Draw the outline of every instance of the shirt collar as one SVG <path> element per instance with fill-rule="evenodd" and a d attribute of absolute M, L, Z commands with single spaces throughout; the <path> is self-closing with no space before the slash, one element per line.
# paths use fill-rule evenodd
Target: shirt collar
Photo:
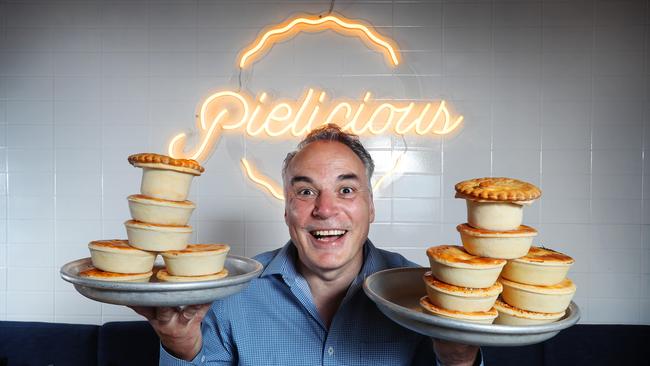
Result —
<path fill-rule="evenodd" d="M 260 277 L 275 275 L 281 275 L 286 283 L 293 283 L 298 276 L 303 277 L 298 273 L 296 265 L 297 250 L 290 239 L 279 251 L 275 256 L 268 264 Z M 361 269 L 359 273 L 352 282 L 351 287 L 356 287 L 363 283 L 366 277 L 384 268 L 385 266 L 379 251 L 368 238 L 364 244 L 363 250 L 364 254 L 364 261 Z"/>

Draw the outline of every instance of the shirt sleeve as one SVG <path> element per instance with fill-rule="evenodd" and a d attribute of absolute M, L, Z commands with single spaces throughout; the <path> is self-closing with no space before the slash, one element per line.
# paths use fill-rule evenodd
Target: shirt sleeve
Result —
<path fill-rule="evenodd" d="M 203 340 L 202 348 L 192 361 L 187 361 L 179 359 L 172 355 L 161 345 L 159 364 L 161 366 L 224 366 L 237 365 L 236 357 L 233 356 L 232 348 L 230 344 L 231 334 L 229 324 L 217 315 L 220 310 L 214 311 L 219 302 L 215 302 L 207 313 L 202 323 L 202 332 Z"/>

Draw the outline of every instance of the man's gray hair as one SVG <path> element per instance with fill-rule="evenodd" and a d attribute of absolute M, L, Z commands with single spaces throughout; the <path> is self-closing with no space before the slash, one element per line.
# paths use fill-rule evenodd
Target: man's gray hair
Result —
<path fill-rule="evenodd" d="M 357 135 L 343 131 L 337 124 L 328 124 L 319 128 L 312 130 L 298 145 L 296 150 L 287 154 L 284 160 L 282 168 L 282 179 L 284 180 L 288 166 L 295 155 L 308 145 L 314 142 L 319 141 L 339 142 L 345 145 L 352 150 L 357 157 L 361 160 L 365 168 L 366 174 L 368 178 L 368 186 L 372 193 L 372 187 L 371 180 L 374 170 L 374 163 L 372 157 L 361 143 Z"/>

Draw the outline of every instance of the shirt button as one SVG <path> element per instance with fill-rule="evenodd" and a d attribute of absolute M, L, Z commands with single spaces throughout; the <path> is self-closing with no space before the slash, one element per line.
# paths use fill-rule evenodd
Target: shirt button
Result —
<path fill-rule="evenodd" d="M 205 362 L 205 358 L 204 354 L 201 358 L 201 363 L 204 363 Z"/>
<path fill-rule="evenodd" d="M 327 351 L 327 352 L 329 356 L 333 356 L 334 352 L 334 348 L 331 346 L 330 346 Z"/>

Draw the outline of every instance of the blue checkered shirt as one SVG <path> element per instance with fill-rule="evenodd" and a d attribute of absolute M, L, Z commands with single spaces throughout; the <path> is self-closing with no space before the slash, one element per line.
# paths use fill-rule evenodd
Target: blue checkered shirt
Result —
<path fill-rule="evenodd" d="M 291 242 L 279 249 L 261 254 L 255 258 L 266 267 L 260 277 L 252 281 L 248 287 L 240 293 L 214 303 L 202 323 L 203 347 L 195 359 L 190 362 L 180 360 L 172 356 L 161 346 L 160 365 L 242 365 L 253 366 L 266 365 L 299 366 L 322 365 L 435 365 L 431 339 L 403 328 L 383 315 L 361 289 L 364 279 L 371 274 L 384 269 L 415 265 L 398 254 L 378 249 L 368 240 L 364 246 L 364 265 L 350 286 L 329 328 L 325 326 L 314 303 L 308 283 L 297 271 L 295 265 L 297 254 L 295 247 Z"/>

